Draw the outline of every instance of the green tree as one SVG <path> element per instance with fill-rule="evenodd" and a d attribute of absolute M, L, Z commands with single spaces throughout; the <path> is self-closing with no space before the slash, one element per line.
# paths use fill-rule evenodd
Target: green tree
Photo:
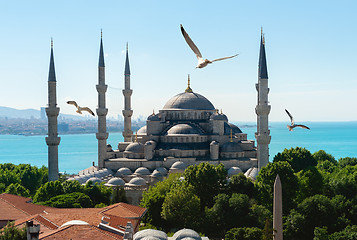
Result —
<path fill-rule="evenodd" d="M 170 223 L 170 225 L 176 228 L 191 228 L 196 229 L 200 218 L 200 199 L 195 195 L 193 187 L 190 185 L 188 185 L 184 182 L 180 182 L 174 186 L 166 196 L 162 206 L 162 211 L 161 213 L 162 217 Z"/>
<path fill-rule="evenodd" d="M 312 155 L 317 162 L 319 163 L 324 161 L 328 161 L 335 165 L 337 164 L 337 162 L 335 158 L 330 154 L 326 153 L 324 150 L 320 150 L 316 152 Z"/>
<path fill-rule="evenodd" d="M 20 178 L 22 186 L 29 190 L 31 194 L 34 194 L 35 192 L 40 186 L 42 182 L 43 177 L 43 172 L 40 171 L 36 166 L 32 166 L 29 164 L 19 164 L 15 169 L 15 171 Z"/>
<path fill-rule="evenodd" d="M 329 176 L 329 186 L 332 192 L 336 195 L 342 195 L 346 196 L 349 200 L 355 197 L 357 193 L 357 166 L 347 166 L 335 172 Z"/>
<path fill-rule="evenodd" d="M 93 204 L 91 200 L 88 196 L 83 193 L 78 192 L 74 192 L 72 193 L 64 194 L 53 197 L 49 200 L 43 203 L 45 205 L 58 208 L 88 208 L 93 207 Z"/>
<path fill-rule="evenodd" d="M 198 165 L 192 165 L 187 168 L 184 173 L 184 178 L 187 183 L 193 186 L 194 191 L 197 196 L 200 196 L 201 204 L 201 211 L 203 211 L 206 206 L 210 208 L 213 204 L 213 198 L 218 194 L 219 194 L 224 187 L 226 182 L 227 172 L 222 163 L 216 166 L 212 164 L 206 163 L 201 163 Z"/>
<path fill-rule="evenodd" d="M 74 181 L 65 181 L 61 183 L 63 188 L 63 192 L 66 194 L 76 192 L 84 192 L 84 188 L 78 181 L 72 180 Z"/>
<path fill-rule="evenodd" d="M 158 227 L 156 228 L 168 229 L 168 222 L 161 217 L 162 206 L 166 196 L 170 190 L 172 186 L 176 184 L 179 180 L 180 174 L 171 174 L 168 178 L 163 181 L 156 183 L 155 186 L 150 186 L 147 191 L 143 192 L 143 196 L 139 205 L 148 209 L 144 217 L 143 222 Z"/>
<path fill-rule="evenodd" d="M 274 183 L 278 173 L 281 180 L 282 188 L 283 212 L 286 214 L 289 210 L 295 206 L 294 201 L 298 187 L 298 182 L 293 170 L 289 163 L 285 161 L 280 161 L 276 162 L 270 163 L 267 166 L 261 169 L 258 175 L 255 184 L 256 189 L 257 187 L 258 197 L 259 203 L 271 209 L 272 209 Z"/>
<path fill-rule="evenodd" d="M 231 194 L 232 193 L 240 193 L 248 195 L 249 197 L 253 197 L 255 193 L 254 190 L 254 184 L 251 179 L 247 178 L 243 173 L 239 173 L 241 174 L 234 175 L 230 178 L 230 182 L 229 180 L 227 191 Z"/>
<path fill-rule="evenodd" d="M 20 240 L 27 240 L 26 229 L 25 227 L 21 229 L 18 228 L 14 226 L 14 222 L 9 222 L 4 228 L 0 229 L 0 240 L 15 240 L 13 239 Z"/>
<path fill-rule="evenodd" d="M 274 157 L 273 162 L 285 161 L 289 163 L 294 170 L 294 172 L 298 172 L 306 168 L 317 165 L 317 161 L 307 149 L 305 148 L 295 147 L 297 148 L 285 149 L 284 149 L 282 153 L 279 153 Z"/>
<path fill-rule="evenodd" d="M 107 187 L 101 184 L 94 184 L 93 186 L 91 182 L 88 182 L 84 187 L 84 193 L 89 196 L 92 201 L 94 205 L 101 203 L 106 203 L 104 204 L 108 205 L 110 204 L 110 200 L 112 193 L 112 189 L 111 187 Z"/>
<path fill-rule="evenodd" d="M 210 222 L 208 225 L 208 229 L 205 231 L 216 237 L 223 237 L 226 231 L 234 227 L 247 226 L 250 222 L 248 213 L 249 215 L 250 205 L 249 198 L 246 194 L 233 193 L 231 197 L 226 194 L 218 194 L 215 198 L 215 203 L 212 208 L 206 210 L 206 214 L 207 218 Z"/>
<path fill-rule="evenodd" d="M 228 231 L 226 234 L 224 239 L 227 240 L 261 240 L 263 236 L 262 231 L 261 229 L 254 227 L 244 227 L 242 228 L 234 228 Z"/>
<path fill-rule="evenodd" d="M 5 188 L 11 184 L 21 183 L 20 179 L 18 175 L 12 171 L 5 168 L 0 170 L 0 183 L 4 184 Z"/>
<path fill-rule="evenodd" d="M 20 196 L 26 197 L 30 197 L 30 193 L 29 190 L 24 187 L 18 183 L 14 184 L 13 183 L 11 184 L 6 188 L 5 192 L 8 193 Z"/>
<path fill-rule="evenodd" d="M 357 165 L 357 158 L 353 157 L 354 158 L 348 157 L 344 157 L 346 158 L 340 158 L 338 161 L 338 166 L 341 168 L 343 168 L 347 166 L 353 166 Z"/>
<path fill-rule="evenodd" d="M 62 185 L 60 181 L 51 181 L 44 184 L 39 188 L 34 196 L 33 200 L 35 203 L 44 202 L 49 200 L 53 197 L 64 194 L 63 186 Z"/>
<path fill-rule="evenodd" d="M 300 202 L 306 198 L 317 194 L 322 194 L 324 189 L 324 185 L 323 178 L 321 174 L 316 167 L 310 167 L 306 169 L 301 171 L 297 174 L 298 178 L 299 186 L 299 190 L 297 194 L 297 202 Z"/>

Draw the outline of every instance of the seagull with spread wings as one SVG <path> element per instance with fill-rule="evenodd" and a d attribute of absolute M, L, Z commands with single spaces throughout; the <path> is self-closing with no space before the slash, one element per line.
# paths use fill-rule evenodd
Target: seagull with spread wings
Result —
<path fill-rule="evenodd" d="M 287 125 L 287 129 L 288 127 L 289 131 L 293 131 L 293 128 L 298 127 L 304 128 L 306 129 L 310 129 L 310 128 L 304 125 L 299 124 L 295 124 L 294 120 L 292 116 L 288 111 L 288 110 L 285 109 L 286 112 L 290 118 L 291 122 L 291 125 Z"/>
<path fill-rule="evenodd" d="M 219 61 L 235 57 L 239 54 L 237 54 L 232 56 L 220 58 L 212 60 L 204 59 L 203 58 L 198 48 L 194 43 L 186 32 L 181 23 L 180 28 L 181 26 L 181 31 L 185 40 L 194 53 L 195 53 L 198 60 L 198 66 L 197 64 L 196 68 L 203 68 L 212 63 L 216 61 Z"/>
<path fill-rule="evenodd" d="M 95 115 L 91 109 L 87 107 L 81 107 L 74 101 L 67 101 L 67 104 L 74 105 L 77 109 L 77 111 L 76 112 L 80 114 L 82 114 L 82 111 L 86 111 L 89 112 L 92 116 L 96 116 Z"/>

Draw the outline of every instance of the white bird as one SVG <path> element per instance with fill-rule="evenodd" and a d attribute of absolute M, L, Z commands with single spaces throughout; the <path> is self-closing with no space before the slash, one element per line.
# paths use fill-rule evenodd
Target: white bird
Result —
<path fill-rule="evenodd" d="M 184 29 L 181 23 L 180 25 L 182 34 L 187 43 L 194 53 L 195 53 L 198 60 L 198 66 L 197 64 L 196 68 L 203 68 L 212 63 L 216 61 L 219 61 L 235 57 L 239 54 L 237 54 L 232 56 L 215 59 L 213 60 L 203 59 L 201 54 L 198 48 L 191 39 Z"/>
<path fill-rule="evenodd" d="M 291 122 L 291 125 L 287 125 L 287 129 L 288 127 L 289 131 L 293 131 L 293 128 L 298 127 L 304 128 L 306 129 L 310 129 L 310 128 L 304 125 L 299 124 L 295 124 L 294 120 L 291 114 L 285 109 L 286 112 L 290 118 Z"/>
<path fill-rule="evenodd" d="M 67 104 L 74 105 L 77 109 L 77 111 L 76 112 L 80 114 L 82 114 L 82 111 L 86 111 L 90 113 L 91 115 L 95 116 L 95 115 L 91 109 L 87 107 L 82 107 L 78 106 L 78 104 L 74 101 L 67 101 Z"/>

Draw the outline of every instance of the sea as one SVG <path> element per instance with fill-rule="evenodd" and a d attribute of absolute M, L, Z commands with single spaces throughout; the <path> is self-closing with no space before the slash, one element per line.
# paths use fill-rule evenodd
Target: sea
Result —
<path fill-rule="evenodd" d="M 345 157 L 357 157 L 357 121 L 351 122 L 304 122 L 304 124 L 310 127 L 310 130 L 297 128 L 289 132 L 286 126 L 286 122 L 269 122 L 271 139 L 270 148 L 270 161 L 272 161 L 275 155 L 286 148 L 303 147 L 313 153 L 319 150 L 323 150 L 332 155 L 337 159 Z M 95 133 L 86 134 L 60 135 L 61 139 L 59 147 L 59 171 L 70 174 L 74 174 L 97 163 L 97 141 Z M 48 151 L 44 136 L 0 135 L 0 163 L 8 163 L 19 164 L 24 163 L 34 165 L 40 167 L 47 164 L 48 159 L 47 152 Z M 247 133 L 248 139 L 255 140 L 254 134 L 256 131 L 256 123 L 248 122 L 236 122 L 235 124 L 241 129 L 243 133 Z M 121 132 L 110 133 L 107 142 L 112 145 L 113 149 L 116 149 L 118 142 L 123 142 L 123 137 Z"/>

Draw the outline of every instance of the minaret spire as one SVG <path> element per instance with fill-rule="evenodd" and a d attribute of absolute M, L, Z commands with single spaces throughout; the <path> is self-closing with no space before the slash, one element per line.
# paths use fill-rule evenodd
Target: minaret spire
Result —
<path fill-rule="evenodd" d="M 51 37 L 51 50 L 49 71 L 48 80 L 48 107 L 46 108 L 46 112 L 48 120 L 48 137 L 45 138 L 48 146 L 48 177 L 49 181 L 53 181 L 58 180 L 58 146 L 60 142 L 60 137 L 58 137 L 58 131 L 57 118 L 59 114 L 60 109 L 57 105 L 56 96 L 56 79 L 54 62 L 53 45 L 53 41 Z"/>
<path fill-rule="evenodd" d="M 258 79 L 258 83 L 256 84 L 256 88 L 258 92 L 258 102 L 256 107 L 257 121 L 257 131 L 255 134 L 257 141 L 257 148 L 258 170 L 265 166 L 269 163 L 269 146 L 271 139 L 268 120 L 268 116 L 270 112 L 271 107 L 268 103 L 268 95 L 269 91 L 268 84 L 268 77 L 266 60 L 265 47 L 265 40 L 264 35 L 262 29 L 261 32 L 260 52 L 259 56 Z"/>
<path fill-rule="evenodd" d="M 132 135 L 133 133 L 131 129 L 131 117 L 133 113 L 133 111 L 131 108 L 131 97 L 133 90 L 130 89 L 130 68 L 129 64 L 128 47 L 128 42 L 126 45 L 126 59 L 125 63 L 124 80 L 124 88 L 122 92 L 123 92 L 124 98 L 124 110 L 122 111 L 124 118 L 124 130 L 122 134 L 123 134 L 124 138 L 124 142 L 131 142 Z"/>
<path fill-rule="evenodd" d="M 107 90 L 107 86 L 105 83 L 105 71 L 104 56 L 102 36 L 102 30 L 101 32 L 100 51 L 99 55 L 98 74 L 98 84 L 96 87 L 98 94 L 98 107 L 96 110 L 98 117 L 98 132 L 96 133 L 96 137 L 98 141 L 98 168 L 101 169 L 105 167 L 104 161 L 107 157 L 107 151 L 106 149 L 108 134 L 106 131 L 106 117 L 108 110 L 106 107 L 106 99 L 105 94 Z"/>

